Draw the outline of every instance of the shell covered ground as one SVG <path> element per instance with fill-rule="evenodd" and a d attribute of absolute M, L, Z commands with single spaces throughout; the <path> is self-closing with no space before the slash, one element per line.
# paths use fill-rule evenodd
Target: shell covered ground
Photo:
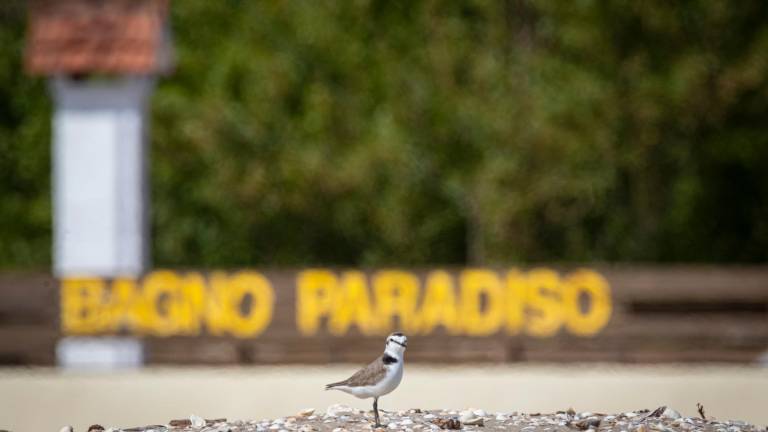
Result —
<path fill-rule="evenodd" d="M 370 431 L 437 432 L 442 430 L 540 432 L 670 432 L 674 431 L 741 432 L 763 431 L 768 429 L 734 420 L 722 421 L 706 416 L 702 406 L 697 417 L 685 417 L 673 409 L 665 407 L 649 410 L 645 409 L 617 414 L 609 414 L 585 412 L 578 413 L 570 409 L 553 413 L 493 413 L 478 409 L 454 410 L 432 410 L 412 409 L 404 411 L 380 411 L 382 427 L 374 428 L 374 416 L 372 411 L 358 410 L 339 404 L 330 406 L 325 410 L 305 409 L 291 416 L 276 419 L 248 420 L 204 419 L 193 415 L 189 418 L 172 420 L 168 424 L 123 428 L 91 426 L 88 432 L 275 432 L 327 432 Z M 61 432 L 72 432 L 71 427 L 64 427 Z"/>

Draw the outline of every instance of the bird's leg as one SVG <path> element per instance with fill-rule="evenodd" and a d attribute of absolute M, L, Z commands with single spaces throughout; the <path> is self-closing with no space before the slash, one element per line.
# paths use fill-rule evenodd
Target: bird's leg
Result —
<path fill-rule="evenodd" d="M 380 423 L 377 402 L 378 404 L 378 396 L 374 398 L 373 406 L 375 418 L 375 423 L 374 427 L 379 427 L 383 426 Z"/>

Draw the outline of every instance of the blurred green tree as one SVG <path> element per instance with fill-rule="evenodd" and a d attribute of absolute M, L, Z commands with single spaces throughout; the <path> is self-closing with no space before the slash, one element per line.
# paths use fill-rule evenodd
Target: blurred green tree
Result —
<path fill-rule="evenodd" d="M 621 1 L 427 1 L 269 2 L 184 0 L 173 3 L 172 21 L 178 61 L 175 75 L 160 81 L 153 103 L 152 150 L 153 239 L 156 266 L 355 265 L 501 264 L 542 261 L 766 262 L 768 248 L 768 3 L 755 0 L 733 4 L 725 1 L 643 2 Z M 5 265 L 41 265 L 48 262 L 50 214 L 48 179 L 49 106 L 41 80 L 24 77 L 19 65 L 24 15 L 6 7 L 12 25 L 0 27 L 3 69 L 0 81 L 0 167 L 3 171 L 0 261 Z"/>
<path fill-rule="evenodd" d="M 51 103 L 47 95 L 45 81 L 24 76 L 22 65 L 26 19 L 26 7 L 23 1 L 0 2 L 0 268 L 41 268 L 50 263 L 51 249 L 50 146 Z"/>

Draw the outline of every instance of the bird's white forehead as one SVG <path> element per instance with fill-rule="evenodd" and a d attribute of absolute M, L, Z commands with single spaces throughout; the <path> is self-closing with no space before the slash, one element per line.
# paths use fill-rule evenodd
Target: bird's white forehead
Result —
<path fill-rule="evenodd" d="M 407 338 L 404 334 L 397 332 L 396 332 L 389 335 L 388 339 L 393 339 L 397 341 L 402 342 L 407 340 Z"/>

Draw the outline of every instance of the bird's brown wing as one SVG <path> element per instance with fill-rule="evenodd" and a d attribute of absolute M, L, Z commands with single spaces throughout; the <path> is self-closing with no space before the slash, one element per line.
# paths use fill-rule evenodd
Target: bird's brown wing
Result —
<path fill-rule="evenodd" d="M 326 389 L 338 386 L 343 386 L 358 387 L 371 385 L 379 381 L 385 377 L 387 371 L 381 356 L 371 363 L 358 371 L 349 378 L 343 381 L 326 385 Z"/>

